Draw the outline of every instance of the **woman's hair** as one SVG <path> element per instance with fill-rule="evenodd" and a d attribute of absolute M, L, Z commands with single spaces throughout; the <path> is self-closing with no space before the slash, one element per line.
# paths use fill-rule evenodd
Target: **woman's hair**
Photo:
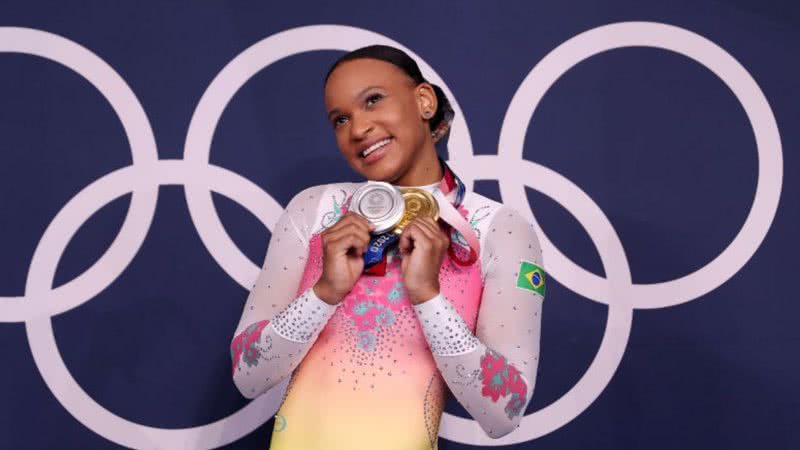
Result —
<path fill-rule="evenodd" d="M 429 126 L 435 142 L 439 140 L 447 134 L 454 116 L 454 112 L 446 96 L 440 87 L 428 82 L 423 76 L 416 62 L 402 50 L 387 45 L 371 45 L 354 50 L 340 57 L 330 68 L 325 78 L 326 83 L 333 71 L 343 62 L 364 58 L 380 60 L 390 63 L 399 68 L 411 78 L 416 84 L 427 83 L 431 85 L 437 98 L 437 109 L 434 114 L 429 120 Z"/>

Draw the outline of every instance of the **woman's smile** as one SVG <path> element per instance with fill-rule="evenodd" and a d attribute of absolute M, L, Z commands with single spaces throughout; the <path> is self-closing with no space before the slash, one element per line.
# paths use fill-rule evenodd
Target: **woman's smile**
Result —
<path fill-rule="evenodd" d="M 339 149 L 352 169 L 369 180 L 384 181 L 405 185 L 431 184 L 441 171 L 434 143 L 430 121 L 438 103 L 434 88 L 419 75 L 419 79 L 414 78 L 400 67 L 390 62 L 369 58 L 359 58 L 338 63 L 326 79 L 324 94 L 328 120 L 332 126 Z"/>
<path fill-rule="evenodd" d="M 362 158 L 365 164 L 371 164 L 382 158 L 385 153 L 391 150 L 395 141 L 394 138 L 386 138 L 378 141 L 364 149 L 359 154 Z"/>

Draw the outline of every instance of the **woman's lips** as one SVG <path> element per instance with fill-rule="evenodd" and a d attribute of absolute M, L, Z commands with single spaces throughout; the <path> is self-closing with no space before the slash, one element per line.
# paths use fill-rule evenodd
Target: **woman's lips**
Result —
<path fill-rule="evenodd" d="M 381 159 L 388 150 L 392 147 L 394 143 L 393 137 L 389 142 L 380 148 L 370 153 L 370 154 L 363 158 L 364 164 L 372 164 L 377 161 Z"/>

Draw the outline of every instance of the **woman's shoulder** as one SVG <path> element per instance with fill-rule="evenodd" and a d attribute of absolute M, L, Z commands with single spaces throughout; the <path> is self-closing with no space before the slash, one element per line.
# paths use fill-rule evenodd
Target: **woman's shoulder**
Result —
<path fill-rule="evenodd" d="M 305 188 L 295 194 L 290 201 L 287 207 L 301 203 L 308 204 L 312 203 L 317 204 L 333 197 L 334 198 L 340 197 L 343 192 L 345 196 L 350 194 L 361 184 L 354 182 L 336 182 L 332 183 L 313 185 Z"/>
<path fill-rule="evenodd" d="M 296 193 L 285 208 L 295 222 L 303 223 L 304 233 L 310 236 L 319 232 L 336 222 L 346 209 L 346 201 L 360 184 L 355 182 L 334 182 L 309 186 Z"/>
<path fill-rule="evenodd" d="M 463 203 L 463 207 L 468 214 L 468 219 L 482 222 L 491 223 L 493 218 L 501 214 L 507 216 L 515 217 L 518 220 L 529 222 L 522 213 L 515 208 L 486 196 L 473 191 L 468 191 L 465 196 Z"/>
<path fill-rule="evenodd" d="M 467 219 L 474 228 L 483 228 L 489 224 L 497 213 L 506 207 L 500 202 L 476 192 L 468 191 L 465 196 L 460 209 L 463 216 L 465 214 Z"/>
<path fill-rule="evenodd" d="M 475 192 L 468 191 L 463 203 L 461 212 L 466 218 L 479 237 L 482 248 L 482 253 L 490 248 L 494 247 L 498 239 L 503 242 L 508 241 L 510 232 L 513 241 L 528 240 L 536 240 L 535 234 L 532 223 L 519 211 L 511 206 Z"/>

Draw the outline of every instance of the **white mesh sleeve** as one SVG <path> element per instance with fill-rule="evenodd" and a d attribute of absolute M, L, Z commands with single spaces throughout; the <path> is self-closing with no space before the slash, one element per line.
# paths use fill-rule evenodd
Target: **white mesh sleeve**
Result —
<path fill-rule="evenodd" d="M 323 186 L 314 186 L 299 193 L 290 202 L 274 226 L 262 269 L 246 301 L 240 321 L 231 343 L 233 380 L 240 392 L 247 398 L 254 398 L 277 384 L 292 372 L 303 358 L 336 308 L 319 299 L 311 287 L 296 296 L 306 262 L 310 232 Z"/>
<path fill-rule="evenodd" d="M 441 294 L 415 307 L 418 317 L 439 369 L 453 394 L 490 437 L 499 438 L 511 432 L 518 426 L 533 393 L 539 357 L 540 325 L 544 295 L 544 276 L 542 254 L 538 239 L 532 225 L 512 209 L 504 206 L 495 214 L 490 228 L 494 231 L 486 238 L 484 263 L 488 264 L 475 335 L 470 330 L 448 300 Z"/>

